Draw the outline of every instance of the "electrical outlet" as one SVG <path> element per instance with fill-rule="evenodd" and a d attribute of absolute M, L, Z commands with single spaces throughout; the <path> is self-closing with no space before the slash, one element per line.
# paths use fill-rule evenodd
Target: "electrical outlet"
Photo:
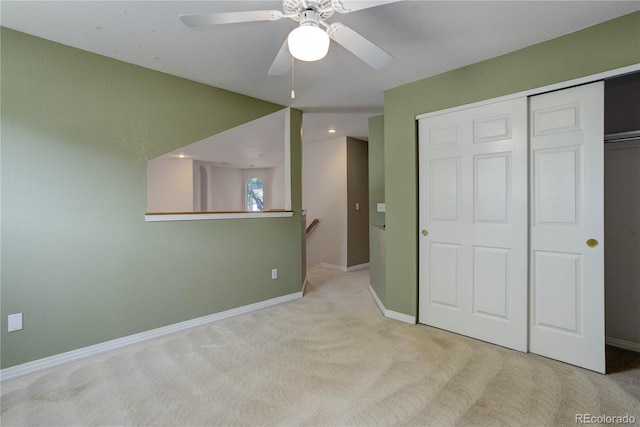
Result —
<path fill-rule="evenodd" d="M 275 269 L 272 269 L 271 275 L 272 279 L 277 279 L 278 275 L 278 271 L 277 268 L 273 268 Z"/>
<path fill-rule="evenodd" d="M 18 331 L 23 329 L 23 318 L 22 313 L 18 313 L 16 314 L 8 315 L 8 332 Z"/>

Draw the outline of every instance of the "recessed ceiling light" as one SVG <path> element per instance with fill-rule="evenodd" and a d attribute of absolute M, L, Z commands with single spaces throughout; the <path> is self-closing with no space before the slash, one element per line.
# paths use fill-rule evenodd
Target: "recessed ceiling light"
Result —
<path fill-rule="evenodd" d="M 336 133 L 336 129 L 332 129 L 334 128 L 330 129 L 327 131 L 330 133 Z"/>

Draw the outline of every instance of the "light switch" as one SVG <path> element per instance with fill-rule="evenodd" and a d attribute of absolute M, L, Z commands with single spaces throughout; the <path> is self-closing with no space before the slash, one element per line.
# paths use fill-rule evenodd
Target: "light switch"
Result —
<path fill-rule="evenodd" d="M 385 212 L 385 203 L 377 203 L 377 212 Z"/>
<path fill-rule="evenodd" d="M 355 207 L 356 211 L 359 211 L 360 210 L 360 206 L 358 202 L 356 202 Z"/>

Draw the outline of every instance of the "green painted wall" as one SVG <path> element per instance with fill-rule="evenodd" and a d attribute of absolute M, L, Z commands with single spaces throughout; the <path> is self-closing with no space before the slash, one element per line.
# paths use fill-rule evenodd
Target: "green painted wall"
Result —
<path fill-rule="evenodd" d="M 369 148 L 368 152 L 369 156 L 369 216 L 371 225 L 383 226 L 385 223 L 385 213 L 381 212 L 377 212 L 377 203 L 385 203 L 385 195 L 384 154 L 384 115 L 369 118 L 368 127 L 369 135 L 368 144 Z"/>
<path fill-rule="evenodd" d="M 386 245 L 386 232 L 383 227 L 375 225 L 371 225 L 369 230 L 370 248 L 370 279 L 369 283 L 386 309 L 386 291 L 387 287 L 386 282 L 386 268 L 387 264 Z"/>
<path fill-rule="evenodd" d="M 302 111 L 295 109 L 290 109 L 290 133 L 291 137 L 290 158 L 291 177 L 292 209 L 295 212 L 292 225 L 294 234 L 298 247 L 291 248 L 275 247 L 276 250 L 282 250 L 286 252 L 287 256 L 291 255 L 292 259 L 284 258 L 290 262 L 285 264 L 287 268 L 297 268 L 300 273 L 299 277 L 296 277 L 293 284 L 300 283 L 301 286 L 306 279 L 306 217 L 302 216 Z M 270 236 L 264 242 L 266 248 L 269 248 L 269 242 Z M 270 254 L 280 259 L 279 254 Z M 300 287 L 296 287 L 296 292 L 300 290 Z M 264 283 L 264 279 L 260 280 Z"/>
<path fill-rule="evenodd" d="M 370 224 L 369 231 L 370 257 L 370 284 L 383 304 L 386 304 L 386 262 L 385 239 L 385 231 L 383 227 L 385 223 L 385 214 L 377 211 L 377 203 L 384 203 L 385 199 L 384 150 L 384 115 L 369 118 L 368 126 L 369 134 L 368 144 L 369 178 L 369 220 Z"/>
<path fill-rule="evenodd" d="M 151 329 L 300 291 L 302 282 L 301 225 L 301 112 L 292 110 L 292 128 L 296 128 L 291 140 L 293 218 L 146 223 L 146 160 L 278 110 L 283 107 L 67 47 L 3 28 L 1 35 L 1 112 L 2 126 L 1 155 L 1 283 L 1 364 L 3 368 Z M 24 312 L 24 330 L 7 334 L 7 314 Z M 273 267 L 279 268 L 278 280 L 270 280 Z"/>
<path fill-rule="evenodd" d="M 387 265 L 386 278 L 387 288 L 385 305 L 387 309 L 411 315 L 417 315 L 417 255 L 418 220 L 417 201 L 417 146 L 415 116 L 421 114 L 557 83 L 630 65 L 640 63 L 640 11 L 568 35 L 485 61 L 385 91 L 384 139 Z"/>

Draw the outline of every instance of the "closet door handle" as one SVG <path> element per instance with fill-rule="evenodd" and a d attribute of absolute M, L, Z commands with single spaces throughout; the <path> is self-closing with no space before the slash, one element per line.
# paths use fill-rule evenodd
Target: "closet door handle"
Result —
<path fill-rule="evenodd" d="M 428 231 L 426 229 L 422 229 L 421 234 L 426 237 L 427 235 L 428 237 Z"/>
<path fill-rule="evenodd" d="M 587 239 L 586 243 L 590 248 L 594 248 L 598 246 L 599 243 L 598 240 L 592 238 L 588 240 Z"/>

